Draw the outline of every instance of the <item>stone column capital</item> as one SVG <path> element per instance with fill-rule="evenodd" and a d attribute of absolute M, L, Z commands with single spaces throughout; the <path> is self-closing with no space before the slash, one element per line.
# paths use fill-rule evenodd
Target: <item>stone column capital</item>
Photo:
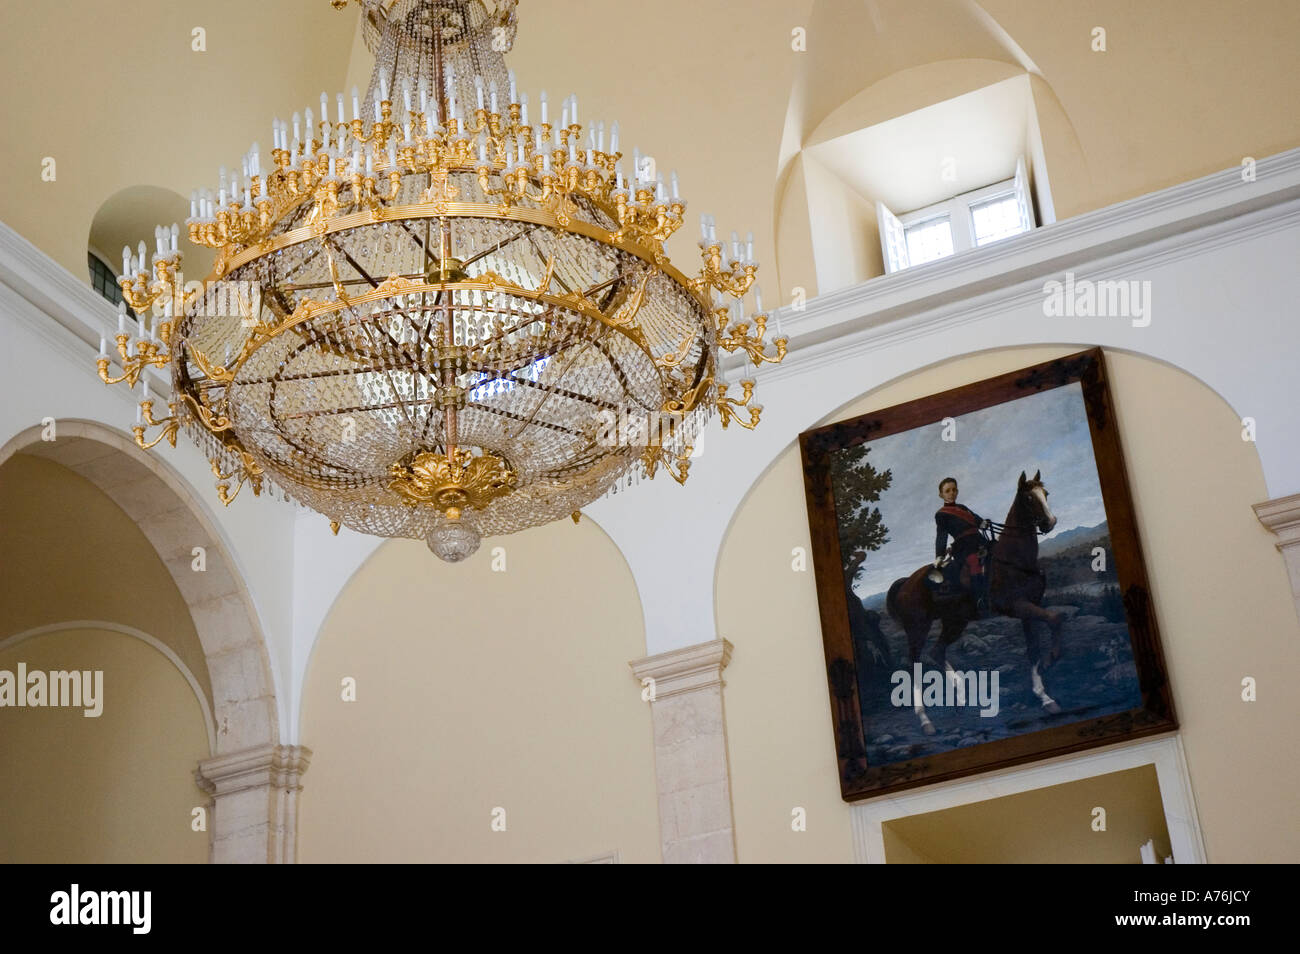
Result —
<path fill-rule="evenodd" d="M 734 863 L 736 859 L 723 700 L 722 672 L 729 662 L 734 647 L 723 638 L 630 662 L 632 673 L 644 687 L 651 678 L 651 690 L 642 697 L 650 702 L 654 734 L 656 773 L 662 857 L 666 863 Z"/>
<path fill-rule="evenodd" d="M 269 744 L 218 755 L 201 761 L 194 773 L 197 785 L 213 798 L 214 825 L 212 844 L 212 860 L 217 863 L 294 863 L 297 858 L 297 804 L 303 776 L 310 762 L 311 752 L 307 747 Z"/>
<path fill-rule="evenodd" d="M 271 787 L 291 791 L 300 791 L 302 787 L 301 779 L 310 764 L 311 750 L 303 746 L 265 745 L 230 753 L 222 754 L 200 761 L 195 773 L 196 782 L 202 790 L 213 796 L 222 796 L 255 788 Z"/>
<path fill-rule="evenodd" d="M 1280 550 L 1300 545 L 1300 493 L 1289 496 L 1270 500 L 1254 505 L 1253 508 L 1260 522 L 1277 536 L 1278 540 L 1276 546 Z"/>
<path fill-rule="evenodd" d="M 1276 536 L 1275 546 L 1281 554 L 1287 570 L 1298 616 L 1300 616 L 1300 493 L 1255 504 L 1254 509 L 1259 521 Z"/>
<path fill-rule="evenodd" d="M 650 678 L 654 680 L 656 699 L 693 691 L 711 686 L 723 686 L 722 671 L 728 665 L 734 646 L 725 639 L 720 638 L 709 642 L 643 658 L 629 663 L 637 682 Z"/>

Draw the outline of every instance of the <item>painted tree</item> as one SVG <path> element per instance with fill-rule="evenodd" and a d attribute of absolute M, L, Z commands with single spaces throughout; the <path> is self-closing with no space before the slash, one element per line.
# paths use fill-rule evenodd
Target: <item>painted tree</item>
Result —
<path fill-rule="evenodd" d="M 867 459 L 870 447 L 864 444 L 842 450 L 831 456 L 831 475 L 843 569 L 846 574 L 856 571 L 859 562 L 852 559 L 854 552 L 877 550 L 888 542 L 888 529 L 883 523 L 880 509 L 871 506 L 892 483 L 892 471 L 878 472 Z"/>

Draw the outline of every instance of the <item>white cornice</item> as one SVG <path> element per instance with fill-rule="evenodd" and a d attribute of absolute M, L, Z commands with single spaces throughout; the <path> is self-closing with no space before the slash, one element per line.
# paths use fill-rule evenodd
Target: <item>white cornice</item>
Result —
<path fill-rule="evenodd" d="M 1230 169 L 1062 221 L 993 245 L 826 293 L 808 301 L 801 312 L 787 306 L 776 312 L 790 341 L 789 358 L 782 365 L 763 371 L 763 378 L 778 379 L 807 370 L 809 363 L 845 355 L 846 338 L 853 336 L 854 346 L 873 347 L 888 339 L 925 334 L 955 323 L 977 320 L 1041 294 L 1042 281 L 1068 268 L 1082 274 L 1103 268 L 1109 272 L 1153 265 L 1197 249 L 1233 243 L 1293 224 L 1300 216 L 1300 148 L 1258 160 L 1254 182 L 1243 181 L 1240 169 Z"/>
<path fill-rule="evenodd" d="M 761 373 L 768 382 L 805 373 L 821 364 L 850 359 L 883 346 L 944 331 L 1011 311 L 1030 302 L 1042 303 L 1044 281 L 1061 273 L 1046 265 L 1026 280 L 1013 280 L 1013 272 L 998 273 L 1005 283 L 986 290 L 987 282 L 958 285 L 938 294 L 910 300 L 906 304 L 872 313 L 866 300 L 857 307 L 844 307 L 817 335 L 800 336 L 797 326 L 791 336 L 788 360 Z M 1277 206 L 1252 211 L 1236 218 L 1201 227 L 1196 232 L 1178 233 L 1148 245 L 1138 243 L 1122 252 L 1090 259 L 1088 247 L 1081 248 L 1068 267 L 1078 278 L 1113 277 L 1160 265 L 1165 262 L 1300 224 L 1300 198 L 1293 198 Z M 852 291 L 870 291 L 870 282 Z M 823 301 L 819 298 L 809 303 L 809 309 Z"/>
<path fill-rule="evenodd" d="M 1244 182 L 1240 168 L 1233 168 L 1064 220 L 998 244 L 819 295 L 798 312 L 787 306 L 777 311 L 790 343 L 791 360 L 763 374 L 778 379 L 832 354 L 842 355 L 841 345 L 850 334 L 868 347 L 886 337 L 919 335 L 956 321 L 976 320 L 1040 292 L 1042 280 L 1060 271 L 1101 265 L 1113 270 L 1153 263 L 1203 245 L 1230 243 L 1286 225 L 1300 215 L 1300 148 L 1257 160 L 1254 182 Z M 14 310 L 59 348 L 79 359 L 116 331 L 116 317 L 109 303 L 5 223 L 0 222 L 0 282 L 36 307 Z M 164 394 L 170 383 L 158 378 L 156 390 Z M 61 329 L 54 328 L 45 316 L 52 317 Z"/>
<path fill-rule="evenodd" d="M 16 295 L 30 304 L 29 308 L 8 307 L 7 311 L 25 322 L 60 351 L 76 360 L 86 360 L 93 375 L 93 355 L 102 336 L 108 339 L 110 355 L 113 353 L 113 336 L 118 328 L 115 308 L 85 282 L 80 280 L 4 222 L 0 222 L 0 287 L 0 294 Z M 170 392 L 170 379 L 151 372 L 150 383 L 156 393 L 164 395 Z"/>
<path fill-rule="evenodd" d="M 87 284 L 79 280 L 8 225 L 0 221 L 0 280 L 91 347 L 97 347 L 99 335 L 112 335 L 116 329 L 116 314 L 112 306 Z"/>

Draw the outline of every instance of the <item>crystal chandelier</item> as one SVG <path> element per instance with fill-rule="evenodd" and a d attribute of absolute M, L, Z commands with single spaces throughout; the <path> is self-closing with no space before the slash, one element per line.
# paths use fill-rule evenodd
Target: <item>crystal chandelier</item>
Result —
<path fill-rule="evenodd" d="M 633 475 L 653 477 L 660 467 L 684 482 L 696 437 L 712 413 L 751 429 L 760 421 L 752 377 L 730 386 L 720 371 L 719 350 L 743 352 L 754 365 L 783 360 L 787 340 L 777 336 L 769 353 L 760 293 L 749 317 L 744 306 L 756 273 L 751 241 L 719 241 L 712 219 L 702 217 L 702 269 L 689 279 L 669 262 L 663 245 L 682 224 L 686 203 L 649 158 L 637 154 L 625 169 L 617 124 L 581 126 L 576 95 L 554 110 L 543 91 L 533 109 L 503 62 L 516 34 L 516 0 L 360 0 L 364 37 L 377 60 L 368 89 L 275 122 L 269 155 L 254 145 L 237 172 L 192 195 L 186 237 L 216 252 L 214 270 L 203 283 L 183 284 L 178 226 L 156 230 L 156 251 L 125 249 L 120 286 L 140 325 L 134 336 L 120 315 L 115 358 L 101 341 L 99 376 L 134 388 L 149 367 L 170 370 L 172 393 L 165 416 L 155 417 L 147 379 L 133 434 L 145 449 L 185 432 L 209 456 L 221 501 L 228 505 L 246 484 L 256 495 L 269 485 L 341 526 L 380 536 L 423 538 L 442 560 L 459 561 L 474 552 L 482 535 L 506 534 L 573 514 Z"/>

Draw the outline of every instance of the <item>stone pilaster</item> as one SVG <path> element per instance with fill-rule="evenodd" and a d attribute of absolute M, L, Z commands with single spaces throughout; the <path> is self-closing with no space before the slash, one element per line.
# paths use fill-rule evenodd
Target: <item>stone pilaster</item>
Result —
<path fill-rule="evenodd" d="M 721 675 L 734 647 L 724 639 L 718 640 L 646 658 L 630 664 L 644 697 L 651 696 L 662 854 L 664 863 L 734 863 L 736 859 Z"/>
<path fill-rule="evenodd" d="M 297 808 L 302 776 L 309 764 L 311 750 L 300 746 L 266 745 L 217 756 L 201 761 L 195 775 L 198 785 L 212 797 L 212 863 L 295 863 L 297 859 Z"/>
<path fill-rule="evenodd" d="M 1300 493 L 1254 505 L 1254 509 L 1261 523 L 1277 536 L 1276 548 L 1281 552 L 1288 571 L 1292 592 L 1298 615 L 1300 615 Z"/>

